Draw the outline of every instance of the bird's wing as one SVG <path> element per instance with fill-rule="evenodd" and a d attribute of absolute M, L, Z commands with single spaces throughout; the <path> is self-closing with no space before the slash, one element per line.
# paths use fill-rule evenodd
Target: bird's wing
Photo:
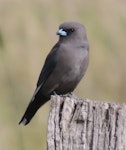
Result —
<path fill-rule="evenodd" d="M 40 89 L 46 81 L 50 75 L 53 71 L 56 65 L 56 53 L 59 47 L 59 44 L 56 44 L 52 49 L 50 53 L 48 55 L 46 59 L 42 70 L 39 76 L 38 83 L 37 81 L 37 86 L 35 91 L 33 97 L 37 94 Z"/>

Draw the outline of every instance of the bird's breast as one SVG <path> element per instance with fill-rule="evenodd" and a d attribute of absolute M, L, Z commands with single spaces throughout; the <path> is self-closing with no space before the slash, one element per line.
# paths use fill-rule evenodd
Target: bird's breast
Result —
<path fill-rule="evenodd" d="M 70 92 L 72 92 L 75 88 L 81 79 L 84 75 L 86 71 L 88 64 L 88 52 L 86 49 L 80 48 L 82 49 L 77 49 L 71 46 L 72 47 L 67 46 L 67 48 L 63 47 L 62 48 L 60 47 L 56 54 L 56 65 L 53 71 L 48 78 L 48 79 L 45 83 L 43 87 L 43 91 L 44 93 L 48 91 L 48 93 L 51 93 L 52 91 L 56 91 L 56 93 L 60 94 L 64 94 Z"/>
<path fill-rule="evenodd" d="M 86 70 L 87 69 L 89 56 L 88 55 L 88 50 L 82 48 L 78 48 L 67 46 L 67 48 L 62 48 L 57 58 L 57 67 L 61 69 L 60 70 L 64 75 L 65 73 L 65 79 L 66 81 L 71 80 L 75 80 L 75 79 L 79 80 L 84 74 Z"/>

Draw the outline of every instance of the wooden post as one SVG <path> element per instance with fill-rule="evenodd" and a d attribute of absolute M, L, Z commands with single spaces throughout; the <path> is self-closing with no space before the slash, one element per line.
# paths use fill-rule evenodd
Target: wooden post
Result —
<path fill-rule="evenodd" d="M 69 97 L 52 96 L 51 101 L 51 108 L 48 123 L 47 147 L 48 150 L 126 150 L 126 105 L 122 105 L 114 103 L 110 103 L 97 101 L 93 101 L 86 99 L 78 99 L 80 98 L 73 99 Z"/>

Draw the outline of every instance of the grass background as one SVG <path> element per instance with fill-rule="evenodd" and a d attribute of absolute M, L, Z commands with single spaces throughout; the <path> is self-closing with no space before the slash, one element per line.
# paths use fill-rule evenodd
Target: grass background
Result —
<path fill-rule="evenodd" d="M 58 0 L 53 1 L 45 0 L 4 0 L 0 0 L 0 149 L 9 150 L 31 150 L 38 149 L 36 150 L 46 149 L 46 141 L 47 121 L 49 109 L 49 102 L 41 108 L 29 125 L 25 127 L 18 126 L 18 123 L 26 107 L 29 102 L 35 88 L 38 77 L 46 56 L 52 47 L 57 41 L 58 38 L 55 34 L 58 28 L 59 24 L 65 21 L 76 21 L 80 22 L 86 26 L 88 38 L 90 42 L 90 64 L 85 77 L 81 82 L 75 92 L 78 96 L 83 98 L 85 97 L 94 100 L 125 102 L 126 98 L 126 6 L 126 1 L 124 0 L 117 1 L 113 0 L 102 0 L 89 1 L 77 0 L 79 1 L 65 0 L 62 1 Z"/>

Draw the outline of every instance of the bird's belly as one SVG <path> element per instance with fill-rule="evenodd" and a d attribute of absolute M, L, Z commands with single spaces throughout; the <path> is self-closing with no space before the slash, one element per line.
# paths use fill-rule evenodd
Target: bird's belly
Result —
<path fill-rule="evenodd" d="M 71 61 L 68 61 L 68 59 L 62 62 L 60 60 L 56 67 L 54 71 L 51 74 L 44 84 L 42 88 L 42 92 L 46 95 L 47 95 L 53 92 L 54 91 L 58 94 L 65 94 L 73 91 L 76 87 L 79 82 L 84 75 L 88 65 L 87 61 L 88 57 L 83 58 L 83 57 L 79 59 L 71 59 Z"/>
<path fill-rule="evenodd" d="M 58 94 L 66 94 L 70 92 L 74 91 L 75 87 L 76 87 L 78 82 L 74 81 L 75 82 L 66 82 L 68 83 L 62 82 L 64 83 L 59 84 L 58 88 L 55 89 L 55 92 Z"/>
<path fill-rule="evenodd" d="M 53 92 L 54 91 L 58 94 L 65 94 L 73 91 L 82 77 L 81 75 L 80 77 L 80 72 L 79 67 L 77 70 L 77 68 L 75 69 L 74 67 L 67 69 L 69 68 L 62 69 L 62 67 L 60 71 L 58 66 L 58 70 L 57 68 L 53 73 L 54 74 L 50 76 L 43 86 L 42 90 L 46 95 Z"/>
<path fill-rule="evenodd" d="M 81 80 L 82 76 L 80 72 L 80 68 L 76 69 L 78 68 L 74 68 L 68 71 L 69 72 L 64 73 L 63 77 L 62 75 L 59 81 L 59 85 L 58 86 L 55 90 L 58 94 L 65 94 L 69 92 L 72 92 L 75 88 L 80 80 Z"/>

